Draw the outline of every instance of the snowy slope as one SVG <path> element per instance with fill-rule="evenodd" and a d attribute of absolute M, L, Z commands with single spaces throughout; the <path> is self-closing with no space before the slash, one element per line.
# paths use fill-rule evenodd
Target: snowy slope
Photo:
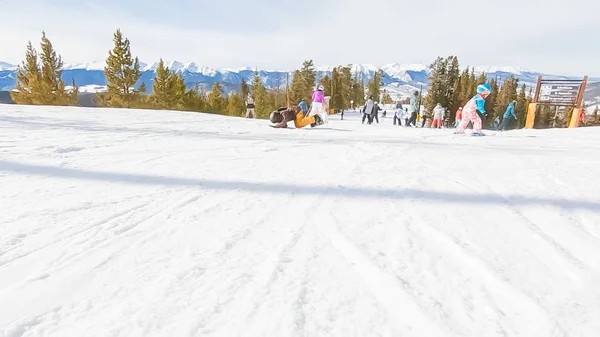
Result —
<path fill-rule="evenodd" d="M 312 129 L 273 129 L 264 121 L 193 113 L 0 105 L 0 336 L 147 336 L 554 336 L 587 337 L 600 335 L 600 184 L 600 128 L 514 131 L 483 138 L 451 135 L 451 130 L 409 129 L 392 126 L 390 117 L 378 125 L 360 125 L 357 114 L 348 113 L 343 121 L 334 115 L 329 126 Z"/>

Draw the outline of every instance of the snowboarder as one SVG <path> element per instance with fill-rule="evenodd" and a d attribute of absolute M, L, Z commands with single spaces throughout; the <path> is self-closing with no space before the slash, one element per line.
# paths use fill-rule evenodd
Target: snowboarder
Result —
<path fill-rule="evenodd" d="M 509 129 L 511 122 L 512 119 L 518 120 L 518 119 L 514 111 L 515 103 L 516 105 L 516 100 L 513 100 L 507 107 L 506 111 L 504 113 L 502 123 L 499 125 L 498 130 L 504 131 Z"/>
<path fill-rule="evenodd" d="M 489 84 L 481 84 L 477 86 L 477 94 L 464 106 L 463 111 L 463 117 L 459 126 L 457 127 L 456 134 L 461 134 L 465 132 L 464 130 L 469 122 L 473 123 L 473 135 L 478 136 L 484 135 L 482 132 L 482 121 L 479 113 L 486 117 L 487 113 L 485 110 L 485 100 L 491 92 L 491 88 Z"/>
<path fill-rule="evenodd" d="M 444 114 L 444 109 L 439 102 L 433 110 L 433 121 L 431 125 L 432 128 L 441 128 L 442 126 Z"/>
<path fill-rule="evenodd" d="M 324 109 L 325 101 L 324 92 L 324 87 L 320 84 L 313 93 L 312 96 L 312 103 L 311 110 L 308 116 L 320 115 L 324 123 L 328 123 L 328 114 Z"/>
<path fill-rule="evenodd" d="M 312 116 L 305 116 L 300 106 L 296 107 L 288 108 L 280 108 L 276 111 L 273 111 L 270 115 L 270 121 L 275 124 L 273 127 L 278 128 L 287 128 L 287 123 L 293 120 L 295 128 L 302 128 L 308 125 L 315 126 L 324 124 L 322 119 L 319 114 Z"/>
<path fill-rule="evenodd" d="M 245 118 L 256 118 L 255 113 L 255 107 L 254 100 L 251 94 L 249 93 L 248 93 L 246 101 L 246 109 L 247 107 Z"/>
<path fill-rule="evenodd" d="M 455 121 L 453 127 L 456 128 L 458 127 L 461 122 L 462 117 L 462 113 L 463 107 L 459 107 L 457 111 L 456 112 L 455 117 Z"/>

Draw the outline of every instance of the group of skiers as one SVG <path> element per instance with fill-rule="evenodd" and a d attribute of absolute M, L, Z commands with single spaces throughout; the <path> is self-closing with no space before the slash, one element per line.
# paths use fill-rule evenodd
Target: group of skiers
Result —
<path fill-rule="evenodd" d="M 362 123 L 364 123 L 366 118 L 368 124 L 372 124 L 373 120 L 375 119 L 378 124 L 379 122 L 379 117 L 378 119 L 379 112 L 381 109 L 379 106 L 378 102 L 374 102 L 371 96 L 366 102 L 361 111 L 363 115 L 362 119 Z"/>
<path fill-rule="evenodd" d="M 455 133 L 464 133 L 464 131 L 470 124 L 473 129 L 475 135 L 481 135 L 482 125 L 482 121 L 481 116 L 488 116 L 485 107 L 485 100 L 491 92 L 491 87 L 487 84 L 482 84 L 477 87 L 477 94 L 462 107 L 459 107 L 455 115 L 455 120 L 453 127 L 457 129 Z M 417 106 L 419 92 L 415 91 L 410 99 L 410 103 L 409 108 L 403 109 L 402 104 L 397 103 L 394 118 L 394 125 L 401 125 L 401 120 L 405 119 L 405 126 L 416 126 L 416 116 L 418 110 L 421 121 L 421 127 L 425 127 L 428 116 L 423 108 L 419 109 Z M 514 99 L 508 106 L 503 116 L 502 123 L 497 117 L 494 127 L 498 130 L 507 130 L 511 125 L 513 120 L 518 120 L 514 110 L 516 102 Z M 446 116 L 446 110 L 439 102 L 433 110 L 431 128 L 442 128 L 444 124 L 444 120 Z"/>
<path fill-rule="evenodd" d="M 271 113 L 270 120 L 276 128 L 286 128 L 288 122 L 293 121 L 296 128 L 300 128 L 311 125 L 312 127 L 328 123 L 328 114 L 322 85 L 318 85 L 312 95 L 312 102 L 310 110 L 303 99 L 297 106 L 289 108 L 281 108 Z M 456 111 L 454 126 L 457 134 L 464 133 L 466 128 L 471 124 L 473 129 L 472 135 L 482 135 L 482 116 L 488 116 L 485 107 L 485 100 L 491 92 L 490 84 L 481 84 L 476 87 L 477 94 Z M 424 110 L 418 107 L 419 92 L 415 91 L 410 98 L 409 107 L 404 109 L 401 103 L 397 103 L 394 118 L 394 125 L 402 125 L 401 120 L 405 120 L 405 126 L 416 126 L 417 113 L 420 113 L 421 123 L 423 128 L 428 117 Z M 381 109 L 378 103 L 370 96 L 360 111 L 363 115 L 362 124 L 367 119 L 367 124 L 372 124 L 374 119 L 379 124 L 378 114 Z M 506 130 L 512 120 L 517 120 L 514 108 L 516 101 L 512 101 L 508 106 L 503 116 L 502 123 L 497 124 L 497 130 Z M 446 110 L 439 102 L 433 110 L 432 128 L 442 128 Z M 250 94 L 246 102 L 247 106 L 246 118 L 254 114 L 254 103 Z"/>

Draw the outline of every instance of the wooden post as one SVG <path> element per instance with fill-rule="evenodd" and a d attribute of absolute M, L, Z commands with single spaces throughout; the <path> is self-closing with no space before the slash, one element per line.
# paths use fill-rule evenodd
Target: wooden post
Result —
<path fill-rule="evenodd" d="M 582 111 L 581 107 L 584 97 L 585 90 L 587 85 L 588 76 L 584 76 L 584 78 L 579 90 L 578 96 L 577 97 L 576 106 L 573 111 L 569 125 L 569 128 L 577 128 L 579 125 L 579 121 Z"/>
<path fill-rule="evenodd" d="M 333 99 L 334 89 L 334 80 L 333 76 L 334 72 L 332 70 L 332 74 L 330 82 L 331 90 L 331 95 L 330 93 L 331 99 Z M 329 111 L 325 112 L 328 114 L 332 114 L 332 110 L 330 106 L 328 104 Z"/>
<path fill-rule="evenodd" d="M 290 106 L 289 91 L 289 73 L 286 72 L 286 95 L 287 107 L 289 110 Z"/>
<path fill-rule="evenodd" d="M 525 127 L 523 128 L 529 129 L 533 129 L 534 126 L 537 109 L 537 103 L 539 99 L 541 87 L 542 76 L 538 76 L 538 78 L 536 86 L 536 90 L 534 95 L 533 100 L 529 105 L 528 107 L 526 120 Z"/>

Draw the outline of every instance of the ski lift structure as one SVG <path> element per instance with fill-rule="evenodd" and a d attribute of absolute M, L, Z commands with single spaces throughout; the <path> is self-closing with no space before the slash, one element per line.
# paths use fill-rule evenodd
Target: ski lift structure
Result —
<path fill-rule="evenodd" d="M 576 128 L 579 124 L 579 119 L 582 112 L 582 105 L 588 78 L 588 76 L 584 76 L 582 80 L 546 79 L 539 76 L 537 82 L 535 94 L 532 101 L 528 107 L 527 116 L 525 126 L 526 129 L 533 129 L 538 108 L 538 106 L 549 105 L 547 106 L 573 108 L 573 112 L 569 124 L 568 128 Z"/>

